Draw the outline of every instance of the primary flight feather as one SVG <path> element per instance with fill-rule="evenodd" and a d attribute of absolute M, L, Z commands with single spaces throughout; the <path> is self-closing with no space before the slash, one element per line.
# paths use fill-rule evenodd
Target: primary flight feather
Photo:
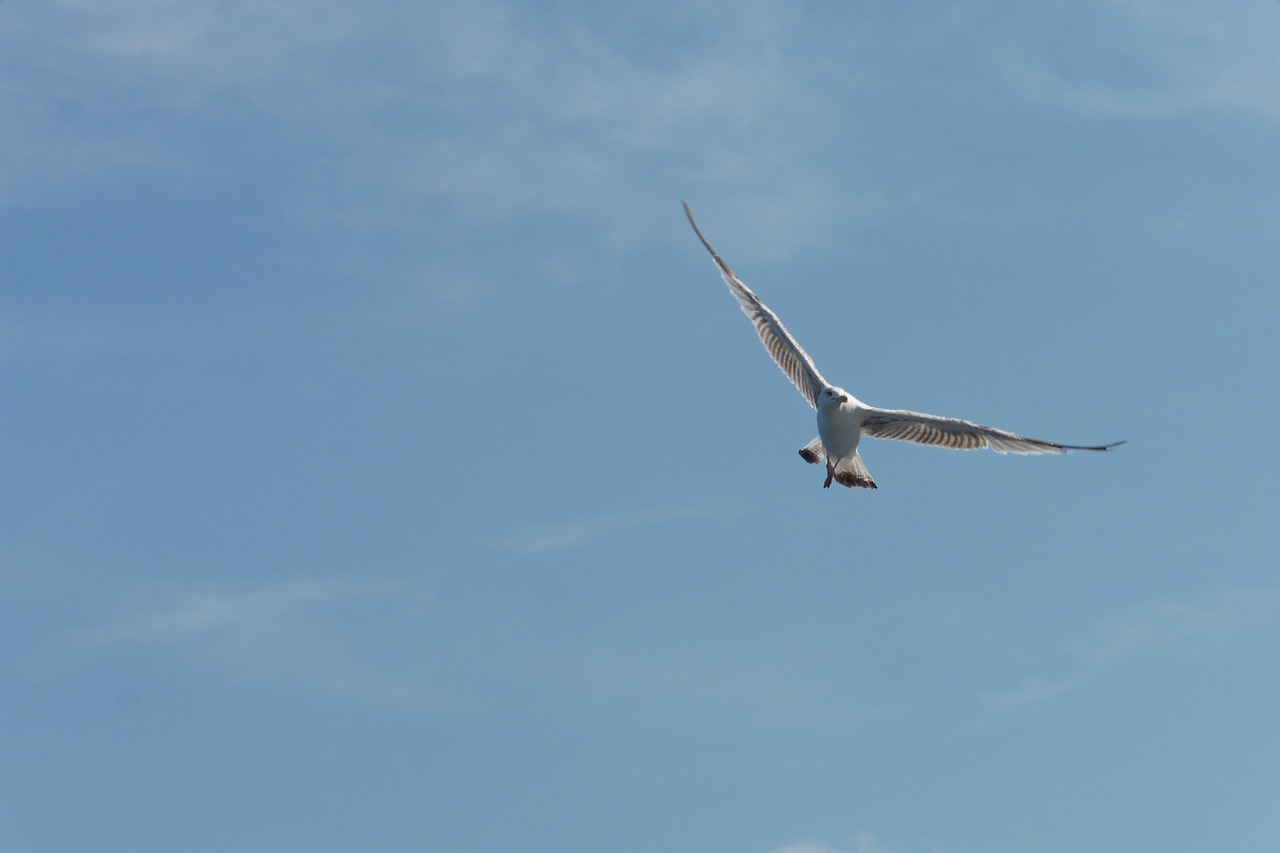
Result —
<path fill-rule="evenodd" d="M 809 356 L 777 317 L 719 256 L 700 231 L 688 205 L 684 204 L 685 213 L 698 238 L 711 255 L 729 289 L 754 327 L 769 354 L 816 411 L 819 435 L 798 452 L 807 462 L 816 463 L 825 459 L 827 474 L 823 487 L 828 489 L 833 481 L 848 487 L 878 488 L 857 452 L 861 435 L 964 450 L 989 448 L 1000 454 L 1061 454 L 1068 450 L 1106 451 L 1125 442 L 1093 446 L 1066 445 L 1032 438 L 963 420 L 910 411 L 881 409 L 861 402 L 846 391 L 827 382 Z"/>

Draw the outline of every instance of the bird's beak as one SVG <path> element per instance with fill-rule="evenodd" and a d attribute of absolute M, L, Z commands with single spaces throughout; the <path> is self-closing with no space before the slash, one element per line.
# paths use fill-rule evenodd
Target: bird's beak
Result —
<path fill-rule="evenodd" d="M 846 395 L 840 395 L 839 402 L 843 404 L 849 402 L 849 397 Z"/>

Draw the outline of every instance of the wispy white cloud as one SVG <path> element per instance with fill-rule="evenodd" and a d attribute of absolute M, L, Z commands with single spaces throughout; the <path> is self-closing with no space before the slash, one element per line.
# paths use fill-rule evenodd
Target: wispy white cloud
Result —
<path fill-rule="evenodd" d="M 131 616 L 83 633 L 80 638 L 90 645 L 142 644 L 154 642 L 174 642 L 202 636 L 220 636 L 238 645 L 294 633 L 308 616 L 344 597 L 341 583 L 308 579 L 266 585 L 249 589 L 185 592 L 164 603 L 148 602 Z"/>
<path fill-rule="evenodd" d="M 59 3 L 6 9 L 0 33 L 0 51 L 20 69 L 0 91 L 0 147 L 7 155 L 0 169 L 0 204 L 23 202 L 149 174 L 169 177 L 213 172 L 217 148 L 207 144 L 216 124 L 249 114 L 282 115 L 318 83 L 306 74 L 326 45 L 341 37 L 342 9 L 304 9 L 298 4 L 274 4 L 270 9 L 237 2 L 206 6 L 147 0 L 104 5 L 65 0 Z"/>
<path fill-rule="evenodd" d="M 448 217 L 460 228 L 510 216 L 591 210 L 624 240 L 649 213 L 645 194 L 660 193 L 665 206 L 677 203 L 673 188 L 708 180 L 732 188 L 742 202 L 763 175 L 804 170 L 806 138 L 795 131 L 799 114 L 818 115 L 826 106 L 769 44 L 793 12 L 764 6 L 745 17 L 693 13 L 686 22 L 692 33 L 714 29 L 718 37 L 697 51 L 628 51 L 607 16 L 554 15 L 515 3 L 484 2 L 462 8 L 288 2 L 265 7 L 239 2 L 197 7 L 165 0 L 136 0 L 104 6 L 66 0 L 0 31 L 0 49 L 39 66 L 0 95 L 0 203 L 11 203 L 148 175 L 195 183 L 236 179 L 243 164 L 220 140 L 260 138 L 254 169 L 278 150 L 288 153 L 277 201 L 301 227 L 398 239 L 419 238 L 424 222 Z M 807 195 L 821 195 L 821 178 L 798 173 L 786 184 Z"/>
<path fill-rule="evenodd" d="M 788 55 L 812 39 L 802 13 L 777 4 L 755 4 L 738 16 L 681 5 L 682 34 L 708 34 L 692 52 L 658 44 L 639 54 L 612 31 L 609 16 L 560 16 L 496 0 L 461 7 L 284 2 L 266 6 L 235 0 L 213 6 L 154 0 L 102 4 L 67 1 L 7 11 L 0 48 L 37 68 L 0 90 L 1 192 L 48 190 L 55 183 L 140 169 L 216 170 L 221 148 L 206 142 L 247 121 L 311 163 L 293 188 L 298 216 L 374 217 L 371 228 L 395 223 L 395 206 L 446 202 L 452 212 L 483 219 L 500 212 L 608 207 L 599 200 L 638 190 L 634 175 L 660 170 L 733 188 L 743 202 L 761 175 L 781 170 L 810 204 L 820 204 L 825 177 L 805 170 L 806 127 L 858 121 L 845 115 L 847 90 L 865 79 L 910 86 L 903 69 L 876 65 L 897 61 L 874 49 L 846 52 L 817 66 L 837 88 L 818 87 Z M 1263 1 L 1226 5 L 1188 0 L 1172 4 L 1115 0 L 1084 5 L 1065 21 L 1010 15 L 995 25 L 986 18 L 906 16 L 904 53 L 929 55 L 957 49 L 956 30 L 995 57 L 1008 86 L 1023 97 L 1081 111 L 1156 116 L 1210 105 L 1280 116 L 1277 4 Z M 844 43 L 866 37 L 851 21 L 834 20 Z M 609 212 L 627 222 L 627 204 Z M 1081 38 L 1060 37 L 1064 22 Z"/>
<path fill-rule="evenodd" d="M 582 547 L 609 536 L 646 528 L 662 526 L 685 521 L 724 521 L 737 514 L 737 510 L 728 503 L 709 501 L 671 504 L 667 506 L 618 512 L 571 521 L 521 525 L 496 540 L 494 544 L 505 550 L 523 554 L 536 554 Z"/>
<path fill-rule="evenodd" d="M 1135 119 L 1161 119 L 1207 109 L 1233 111 L 1280 119 L 1280 94 L 1273 82 L 1280 76 L 1280 55 L 1274 48 L 1280 36 L 1280 4 L 1266 0 L 1229 4 L 1189 0 L 1161 4 L 1146 0 L 1107 0 L 1075 9 L 1077 14 L 1092 12 L 1089 35 L 1082 44 L 1059 38 L 1060 24 L 1050 23 L 1037 34 L 1034 27 L 1007 34 L 996 60 L 1010 89 L 1024 98 L 1075 113 L 1118 116 Z"/>
<path fill-rule="evenodd" d="M 1073 112 L 1163 116 L 1214 104 L 1275 117 L 1278 22 L 1266 4 L 1250 3 L 1231 13 L 1207 3 L 1093 3 L 1069 21 L 1082 38 L 1063 38 L 1058 24 L 1012 14 L 996 25 L 982 15 L 888 13 L 871 25 L 838 16 L 819 34 L 799 7 L 757 2 L 728 17 L 712 4 L 645 13 L 668 29 L 639 51 L 614 13 L 548 15 L 544 8 L 490 0 L 467 6 L 317 2 L 185 4 L 171 0 L 131 0 L 107 5 L 67 0 L 6 9 L 0 52 L 25 70 L 0 84 L 0 205 L 34 204 L 110 186 L 194 187 L 253 186 L 269 173 L 272 190 L 252 201 L 288 235 L 302 235 L 299 263 L 428 292 L 432 298 L 487 301 L 502 273 L 459 259 L 453 247 L 483 234 L 501 240 L 494 226 L 550 217 L 591 218 L 596 240 L 631 247 L 677 231 L 679 199 L 716 198 L 726 233 L 745 233 L 733 221 L 749 222 L 769 252 L 787 253 L 834 221 L 899 214 L 905 207 L 947 207 L 948 165 L 908 168 L 903 179 L 878 178 L 886 164 L 857 156 L 887 104 L 900 122 L 929 112 L 900 106 L 918 96 L 986 103 L 1011 96 Z M 949 93 L 940 65 L 980 66 L 985 83 Z M 835 143 L 849 152 L 842 175 L 821 171 L 819 151 Z M 891 52 L 870 36 L 879 26 L 898 35 Z M 1092 70 L 1097 55 L 1122 56 L 1118 69 Z M 509 266 L 536 274 L 540 259 L 524 256 Z M 587 277 L 586 264 L 568 264 L 572 275 Z"/>
<path fill-rule="evenodd" d="M 1110 674 L 1156 659 L 1223 653 L 1241 632 L 1275 623 L 1280 617 L 1280 586 L 1260 589 L 1230 590 L 1190 602 L 1160 601 L 1144 603 L 1072 643 L 1068 653 L 1074 662 L 1057 675 L 1029 677 L 1016 687 L 988 694 L 982 702 L 988 710 L 995 711 L 1025 707 L 1053 700 L 1089 686 Z"/>
<path fill-rule="evenodd" d="M 36 40 L 46 40 L 42 71 L 8 86 L 6 104 L 26 97 L 57 99 L 83 113 L 175 110 L 190 118 L 203 114 L 224 119 L 258 109 L 262 118 L 323 122 L 349 142 L 397 132 L 417 140 L 454 137 L 449 129 L 389 121 L 385 110 L 418 112 L 427 104 L 458 117 L 457 131 L 471 137 L 482 124 L 515 148 L 537 123 L 581 122 L 570 130 L 612 132 L 618 142 L 643 147 L 690 120 L 730 120 L 730 127 L 758 120 L 761 90 L 783 98 L 782 87 L 764 62 L 748 79 L 741 79 L 748 66 L 730 67 L 700 59 L 663 70 L 625 57 L 575 19 L 559 19 L 512 4 L 487 2 L 465 8 L 286 2 L 265 7 L 241 1 L 198 7 L 166 0 L 134 0 L 108 6 L 68 0 L 9 19 L 0 34 L 13 53 L 41 62 L 41 55 L 30 51 Z M 356 114 L 383 120 L 354 129 L 343 120 Z M 497 123 L 484 108 L 501 102 L 508 112 Z M 383 63 L 353 62 L 354 51 L 367 60 L 374 46 Z M 453 165 L 423 154 L 446 175 Z M 755 89 L 756 100 L 735 97 Z M 564 140 L 576 149 L 572 134 Z"/>
<path fill-rule="evenodd" d="M 442 702 L 417 673 L 395 673 L 378 664 L 363 646 L 373 626 L 404 623 L 429 611 L 431 595 L 421 582 L 380 578 L 306 578 L 258 585 L 194 589 L 137 589 L 89 626 L 70 634 L 66 655 L 77 658 L 145 654 L 210 671 L 230 680 L 329 693 L 369 703 L 429 708 Z"/>

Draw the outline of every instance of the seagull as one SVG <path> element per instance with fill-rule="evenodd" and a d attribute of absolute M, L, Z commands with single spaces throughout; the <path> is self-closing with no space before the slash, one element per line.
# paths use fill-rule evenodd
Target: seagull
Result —
<path fill-rule="evenodd" d="M 847 487 L 878 488 L 857 450 L 862 435 L 963 450 L 990 449 L 1001 454 L 1061 454 L 1069 450 L 1106 451 L 1126 442 L 1092 446 L 1067 445 L 1041 440 L 960 419 L 904 410 L 883 409 L 864 403 L 845 390 L 826 381 L 808 355 L 778 318 L 717 254 L 698 228 L 687 202 L 683 208 L 699 240 L 710 253 L 720 273 L 745 314 L 750 319 L 767 351 L 816 412 L 819 435 L 798 451 L 804 461 L 815 464 L 826 459 L 826 478 L 822 487 L 829 488 L 833 481 Z"/>

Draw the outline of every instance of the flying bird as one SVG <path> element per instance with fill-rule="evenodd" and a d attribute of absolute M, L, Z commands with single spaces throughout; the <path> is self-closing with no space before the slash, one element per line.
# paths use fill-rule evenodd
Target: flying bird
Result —
<path fill-rule="evenodd" d="M 826 478 L 822 487 L 829 488 L 833 481 L 847 487 L 878 488 L 857 451 L 862 435 L 964 450 L 989 448 L 1000 454 L 1061 454 L 1069 450 L 1106 451 L 1125 442 L 1094 446 L 1067 445 L 1037 439 L 963 420 L 904 410 L 883 409 L 863 403 L 848 392 L 825 381 L 812 360 L 778 318 L 717 254 L 698 228 L 687 202 L 683 208 L 698 238 L 711 255 L 730 291 L 754 326 L 767 351 L 816 412 L 819 435 L 798 451 L 806 463 L 826 462 Z"/>

